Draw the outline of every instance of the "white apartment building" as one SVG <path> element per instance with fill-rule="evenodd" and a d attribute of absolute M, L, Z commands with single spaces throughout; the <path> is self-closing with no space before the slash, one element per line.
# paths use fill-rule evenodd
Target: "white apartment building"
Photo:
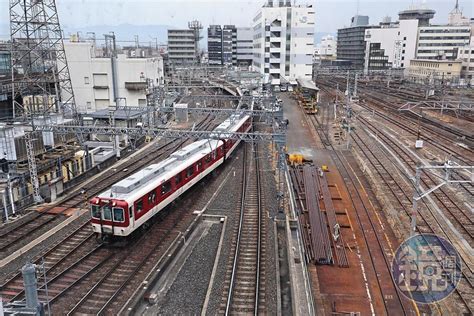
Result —
<path fill-rule="evenodd" d="M 65 50 L 69 68 L 73 89 L 78 110 L 83 113 L 89 113 L 106 108 L 115 104 L 115 99 L 119 100 L 119 105 L 138 106 L 146 106 L 146 90 L 149 85 L 158 85 L 162 82 L 164 77 L 163 68 L 163 59 L 159 57 L 146 58 L 128 57 L 123 54 L 118 54 L 115 63 L 115 73 L 112 69 L 112 59 L 109 57 L 97 57 L 97 50 L 92 42 L 65 42 Z"/>
<path fill-rule="evenodd" d="M 331 35 L 327 35 L 323 37 L 322 36 L 321 42 L 316 45 L 315 52 L 315 56 L 319 56 L 320 58 L 331 57 L 335 57 L 337 52 L 337 41 L 335 37 Z"/>
<path fill-rule="evenodd" d="M 264 78 L 264 83 L 269 83 L 273 85 L 290 84 L 297 84 L 296 79 L 300 78 L 312 80 L 312 58 L 314 51 L 314 33 L 315 11 L 311 5 L 301 6 L 292 6 L 291 1 L 275 1 L 269 0 L 258 12 L 253 21 L 253 25 L 254 37 L 253 41 L 254 49 L 253 66 L 254 70 L 260 72 Z"/>

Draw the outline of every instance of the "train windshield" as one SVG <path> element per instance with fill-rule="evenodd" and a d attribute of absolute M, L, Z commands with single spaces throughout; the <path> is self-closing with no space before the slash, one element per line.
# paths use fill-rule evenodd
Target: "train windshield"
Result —
<path fill-rule="evenodd" d="M 106 220 L 112 220 L 112 211 L 110 207 L 111 206 L 105 205 L 103 207 L 103 219 Z"/>
<path fill-rule="evenodd" d="M 91 215 L 94 219 L 95 218 L 99 219 L 100 217 L 100 206 L 96 205 L 91 205 Z"/>
<path fill-rule="evenodd" d="M 115 208 L 113 209 L 113 213 L 114 221 L 117 222 L 123 222 L 124 220 L 124 210 L 121 208 Z"/>

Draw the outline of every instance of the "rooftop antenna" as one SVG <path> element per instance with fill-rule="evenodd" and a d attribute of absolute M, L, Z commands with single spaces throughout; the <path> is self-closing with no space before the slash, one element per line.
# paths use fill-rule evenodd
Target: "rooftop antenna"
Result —
<path fill-rule="evenodd" d="M 358 0 L 357 0 L 356 15 L 360 15 L 359 14 L 360 1 Z"/>

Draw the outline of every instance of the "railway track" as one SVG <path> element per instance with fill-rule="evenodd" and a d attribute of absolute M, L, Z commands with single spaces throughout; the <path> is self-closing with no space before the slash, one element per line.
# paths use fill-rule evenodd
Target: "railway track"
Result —
<path fill-rule="evenodd" d="M 195 217 L 192 213 L 190 205 L 179 208 L 160 212 L 154 224 L 135 239 L 126 244 L 123 248 L 116 249 L 112 248 L 113 254 L 106 258 L 102 256 L 103 263 L 99 270 L 85 278 L 76 281 L 73 287 L 69 288 L 52 302 L 52 311 L 67 311 L 67 315 L 116 315 L 121 310 L 137 287 L 141 286 L 148 273 L 166 254 L 173 241 L 181 237 Z M 72 295 L 76 297 L 72 300 L 68 298 Z"/>
<path fill-rule="evenodd" d="M 412 204 L 411 200 L 413 192 L 408 185 L 402 185 L 399 179 L 395 178 L 393 170 L 389 170 L 388 166 L 391 165 L 391 161 L 375 151 L 366 141 L 356 133 L 352 134 L 354 142 L 368 162 L 372 165 L 373 169 L 381 180 L 386 184 L 385 186 L 394 198 L 398 207 L 394 206 L 398 210 L 406 214 L 407 218 L 411 218 L 411 214 Z M 472 301 L 474 297 L 473 292 L 473 273 L 465 263 L 462 273 L 463 277 L 456 291 L 457 298 L 467 312 L 472 314 L 473 310 Z M 429 216 L 420 210 L 418 213 L 419 220 L 417 223 L 417 231 L 420 233 L 428 233 L 441 234 L 450 240 L 449 236 L 444 229 L 436 215 L 429 211 Z M 455 313 L 455 311 L 449 311 L 449 313 Z M 425 209 L 429 210 L 428 205 Z M 436 305 L 435 309 L 440 307 Z"/>
<path fill-rule="evenodd" d="M 470 211 L 459 206 L 459 202 L 455 201 L 446 188 L 440 188 L 432 193 L 440 205 L 447 211 L 447 215 L 464 237 L 468 240 L 470 244 L 474 243 L 474 219 L 471 214 L 469 214 Z M 387 136 L 384 131 L 362 116 L 358 116 L 358 120 L 362 122 L 366 126 L 374 133 L 388 146 L 389 146 L 414 174 L 416 169 L 417 162 L 412 157 L 405 149 L 392 138 Z M 427 189 L 434 187 L 438 184 L 433 175 L 428 173 L 424 173 L 421 178 L 421 182 L 425 187 Z M 472 184 L 468 184 L 464 187 L 472 197 L 472 188 Z"/>
<path fill-rule="evenodd" d="M 242 192 L 237 233 L 232 251 L 234 255 L 227 265 L 226 281 L 219 313 L 227 315 L 234 314 L 252 314 L 256 315 L 265 312 L 265 234 L 265 221 L 262 214 L 262 194 L 257 144 L 252 144 L 244 151 L 243 168 L 244 172 L 241 192 Z M 247 151 L 252 152 L 249 158 Z"/>
<path fill-rule="evenodd" d="M 317 131 L 326 148 L 331 150 L 331 157 L 346 181 L 347 188 L 350 193 L 350 197 L 355 210 L 358 223 L 361 228 L 361 232 L 364 238 L 363 241 L 369 254 L 370 264 L 370 269 L 375 272 L 375 277 L 378 290 L 383 300 L 383 308 L 387 314 L 402 315 L 409 315 L 408 308 L 409 303 L 403 298 L 395 286 L 395 283 L 391 274 L 391 261 L 387 254 L 388 245 L 385 239 L 384 232 L 373 213 L 369 209 L 361 195 L 361 191 L 358 188 L 358 181 L 350 170 L 350 166 L 342 153 L 335 150 L 330 141 L 327 134 L 323 132 L 321 128 L 318 128 L 319 122 L 315 116 L 309 116 L 309 122 Z M 386 299 L 390 296 L 390 300 Z"/>
<path fill-rule="evenodd" d="M 422 130 L 428 130 L 430 134 L 424 136 L 430 136 L 434 135 L 446 142 L 444 150 L 449 150 L 453 156 L 454 155 L 463 156 L 458 152 L 463 149 L 461 148 L 453 146 L 457 139 L 463 139 L 468 142 L 469 145 L 473 143 L 474 139 L 472 133 L 467 133 L 460 130 L 456 130 L 437 122 L 424 117 L 420 119 L 416 116 L 412 115 L 403 115 L 398 112 L 398 107 L 393 104 L 401 105 L 411 100 L 402 99 L 401 95 L 397 97 L 392 96 L 362 87 L 359 87 L 359 95 L 364 96 L 366 101 L 371 105 L 368 109 L 371 111 L 375 111 L 379 116 L 382 111 L 384 115 L 390 114 L 390 121 L 395 124 L 402 125 L 406 128 L 408 128 L 413 135 L 417 135 L 417 130 L 413 127 L 417 125 L 419 120 L 422 125 Z M 330 80 L 318 81 L 318 82 L 330 95 L 335 96 L 334 92 L 326 89 L 334 89 L 338 81 Z M 404 122 L 408 119 L 413 125 L 412 127 Z M 427 141 L 429 141 L 431 137 L 426 137 Z M 368 105 L 365 106 L 367 109 Z"/>
<path fill-rule="evenodd" d="M 108 187 L 138 170 L 144 166 L 151 163 L 155 160 L 165 156 L 184 145 L 189 140 L 172 140 L 150 149 L 145 155 L 139 155 L 131 158 L 117 169 L 108 170 L 93 181 L 74 191 L 64 200 L 60 202 L 46 207 L 38 211 L 28 213 L 26 220 L 20 219 L 19 224 L 5 226 L 0 232 L 0 258 L 2 258 L 19 248 L 21 244 L 38 236 L 37 235 L 53 225 L 61 221 L 66 217 L 61 215 L 69 210 L 82 207 L 87 201 Z M 195 129 L 208 129 L 213 126 L 214 116 L 208 115 L 196 125 Z M 51 214 L 47 212 L 58 207 L 64 208 L 59 214 Z"/>
<path fill-rule="evenodd" d="M 45 253 L 40 257 L 32 260 L 33 263 L 38 265 L 43 264 L 48 277 L 52 277 L 59 274 L 64 269 L 72 262 L 79 259 L 97 246 L 97 244 L 94 239 L 92 229 L 89 223 L 87 222 L 74 231 Z M 1 286 L 0 293 L 3 300 L 11 301 L 22 297 L 24 293 L 23 282 L 21 273 L 17 273 L 11 277 Z"/>

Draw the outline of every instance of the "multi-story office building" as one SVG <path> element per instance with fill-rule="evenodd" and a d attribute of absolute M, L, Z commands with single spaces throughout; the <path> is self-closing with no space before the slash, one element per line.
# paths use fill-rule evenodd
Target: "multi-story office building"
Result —
<path fill-rule="evenodd" d="M 0 77 L 3 76 L 10 75 L 11 77 L 11 61 L 10 50 L 10 46 L 9 42 L 6 42 L 0 41 Z"/>
<path fill-rule="evenodd" d="M 471 37 L 470 45 L 464 47 L 459 49 L 459 56 L 458 56 L 462 63 L 461 75 L 460 75 L 462 80 L 464 84 L 468 84 L 474 87 L 474 33 Z"/>
<path fill-rule="evenodd" d="M 168 58 L 170 65 L 176 65 L 178 66 L 195 63 L 198 61 L 199 52 L 197 51 L 198 47 L 196 32 L 196 30 L 192 29 L 168 29 Z"/>
<path fill-rule="evenodd" d="M 211 65 L 222 65 L 223 63 L 222 30 L 221 25 L 210 25 L 208 28 L 208 63 Z"/>
<path fill-rule="evenodd" d="M 471 27 L 468 23 L 467 25 L 434 25 L 422 27 L 419 28 L 418 44 L 417 49 L 417 58 L 422 59 L 449 59 L 454 60 L 458 58 L 460 48 L 469 45 L 471 36 Z"/>
<path fill-rule="evenodd" d="M 312 58 L 314 50 L 314 30 L 315 12 L 313 7 L 309 5 L 301 6 L 293 6 L 289 0 L 283 1 L 273 1 L 269 0 L 259 11 L 253 20 L 254 38 L 254 49 L 253 68 L 264 76 L 264 82 L 274 85 L 288 84 L 295 84 L 298 78 L 311 80 L 312 76 Z"/>
<path fill-rule="evenodd" d="M 223 65 L 246 66 L 251 65 L 253 57 L 253 32 L 252 28 L 237 28 L 233 25 L 225 25 L 223 28 L 219 25 L 210 25 L 208 29 L 208 63 L 211 65 Z"/>
<path fill-rule="evenodd" d="M 233 57 L 236 53 L 236 39 L 237 37 L 236 32 L 236 27 L 233 25 L 225 25 L 222 32 L 222 54 L 223 64 L 226 65 L 232 65 L 233 63 Z"/>
<path fill-rule="evenodd" d="M 235 58 L 232 59 L 235 60 L 234 65 L 243 66 L 249 66 L 252 64 L 253 54 L 253 29 L 250 27 L 237 27 L 236 41 L 235 45 L 236 47 L 236 51 Z"/>
<path fill-rule="evenodd" d="M 337 43 L 337 59 L 346 61 L 350 62 L 352 67 L 356 69 L 364 69 L 365 52 L 366 50 L 365 33 L 367 29 L 377 28 L 374 26 L 364 25 L 362 26 L 358 26 L 343 28 L 338 30 Z"/>
<path fill-rule="evenodd" d="M 391 68 L 405 68 L 410 65 L 410 61 L 416 57 L 416 51 L 419 25 L 426 25 L 434 15 L 435 11 L 423 8 L 413 8 L 399 12 L 399 21 L 393 23 L 386 17 L 377 28 L 367 29 L 365 32 L 366 50 L 364 68 L 366 72 L 378 70 L 383 70 Z"/>
<path fill-rule="evenodd" d="M 99 53 L 93 42 L 85 41 L 87 42 L 65 42 L 65 50 L 71 77 L 72 86 L 75 94 L 76 103 L 79 111 L 83 113 L 88 113 L 107 108 L 112 105 L 118 103 L 121 105 L 138 106 L 146 106 L 146 90 L 150 85 L 155 86 L 161 84 L 164 78 L 163 67 L 163 59 L 159 57 L 144 58 L 138 57 L 129 57 L 124 54 L 118 54 L 116 59 L 105 57 Z M 112 63 L 115 63 L 115 67 L 112 67 Z"/>

